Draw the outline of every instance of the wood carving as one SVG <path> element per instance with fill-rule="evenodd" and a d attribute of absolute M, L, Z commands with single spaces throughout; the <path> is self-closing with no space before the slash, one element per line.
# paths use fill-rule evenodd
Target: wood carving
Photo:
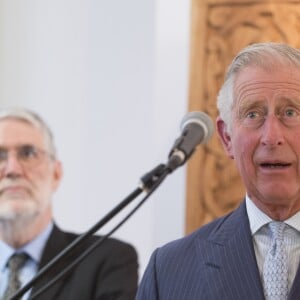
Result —
<path fill-rule="evenodd" d="M 214 118 L 218 115 L 216 104 L 216 98 L 220 87 L 223 82 L 225 71 L 234 56 L 244 47 L 252 43 L 269 41 L 284 42 L 294 46 L 300 48 L 300 1 L 262 1 L 257 1 L 193 0 L 192 7 L 191 63 L 190 68 L 190 88 L 189 111 L 198 110 L 204 111 Z M 239 204 L 245 195 L 245 191 L 233 161 L 226 156 L 216 134 L 214 134 L 212 140 L 206 145 L 199 148 L 188 164 L 187 185 L 186 228 L 187 233 L 212 220 L 230 211 Z"/>

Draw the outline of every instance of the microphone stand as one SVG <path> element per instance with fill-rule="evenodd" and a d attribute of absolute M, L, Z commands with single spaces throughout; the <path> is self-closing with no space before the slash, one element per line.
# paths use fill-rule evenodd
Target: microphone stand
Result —
<path fill-rule="evenodd" d="M 18 300 L 31 288 L 38 282 L 55 266 L 74 250 L 77 246 L 82 244 L 92 235 L 102 227 L 122 210 L 144 191 L 147 193 L 146 197 L 112 230 L 93 244 L 82 254 L 71 263 L 69 267 L 68 267 L 60 273 L 52 280 L 33 295 L 30 299 L 33 299 L 43 292 L 47 289 L 89 254 L 93 250 L 102 243 L 126 221 L 132 216 L 134 212 L 138 209 L 162 182 L 172 170 L 163 164 L 160 164 L 150 171 L 141 177 L 142 187 L 138 187 L 114 208 L 108 213 L 104 217 L 85 233 L 78 237 L 41 269 L 33 279 L 32 279 L 20 289 L 12 296 L 7 300 Z"/>

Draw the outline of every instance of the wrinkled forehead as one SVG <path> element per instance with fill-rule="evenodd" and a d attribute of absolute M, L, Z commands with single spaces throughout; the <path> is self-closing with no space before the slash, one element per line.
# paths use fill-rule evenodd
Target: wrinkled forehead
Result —
<path fill-rule="evenodd" d="M 272 92 L 276 93 L 289 94 L 300 94 L 300 68 L 293 66 L 286 66 L 285 68 L 275 67 L 271 69 L 267 69 L 262 67 L 254 66 L 247 66 L 236 75 L 233 85 L 234 95 L 235 100 L 242 98 L 246 95 L 251 95 L 251 94 Z"/>

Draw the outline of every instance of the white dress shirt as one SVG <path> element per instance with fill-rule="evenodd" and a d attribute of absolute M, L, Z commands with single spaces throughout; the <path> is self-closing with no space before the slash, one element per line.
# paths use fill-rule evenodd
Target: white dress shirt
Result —
<path fill-rule="evenodd" d="M 262 274 L 265 257 L 270 246 L 271 242 L 271 238 L 269 235 L 268 230 L 266 226 L 264 226 L 273 220 L 258 208 L 248 196 L 246 196 L 246 207 L 249 220 L 250 224 L 250 229 L 252 234 L 256 258 L 261 278 L 262 278 Z M 289 225 L 285 232 L 284 237 L 284 241 L 286 246 L 288 263 L 288 286 L 290 290 L 296 274 L 298 267 L 300 259 L 300 212 L 298 212 L 288 219 L 283 222 L 288 225 Z"/>

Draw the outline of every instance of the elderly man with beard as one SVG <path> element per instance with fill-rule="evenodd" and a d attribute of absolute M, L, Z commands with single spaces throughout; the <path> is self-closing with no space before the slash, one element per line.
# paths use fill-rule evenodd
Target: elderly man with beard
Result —
<path fill-rule="evenodd" d="M 51 199 L 58 187 L 62 177 L 62 164 L 57 158 L 53 137 L 49 128 L 41 118 L 34 112 L 22 109 L 0 111 L 0 299 L 9 299 L 15 291 L 35 276 L 40 268 L 44 266 L 76 238 L 76 234 L 64 232 L 58 228 L 53 219 Z M 108 239 L 60 280 L 35 299 L 50 300 L 99 300 L 104 299 L 133 300 L 135 295 L 137 282 L 137 257 L 135 249 L 129 244 L 113 239 Z M 31 295 L 67 266 L 90 245 L 100 238 L 94 235 L 81 247 L 65 259 L 23 296 L 21 300 L 30 299 Z M 12 257 L 22 257 L 22 264 L 16 274 L 12 274 Z"/>

